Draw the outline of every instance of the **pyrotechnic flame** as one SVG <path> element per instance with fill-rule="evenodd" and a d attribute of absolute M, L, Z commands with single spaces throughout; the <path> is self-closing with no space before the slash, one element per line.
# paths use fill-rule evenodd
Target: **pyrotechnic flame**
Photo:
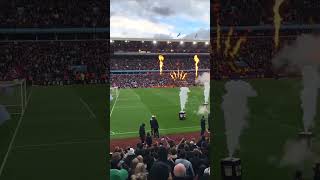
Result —
<path fill-rule="evenodd" d="M 278 48 L 279 44 L 279 32 L 281 24 L 282 19 L 280 14 L 279 11 L 281 4 L 285 1 L 283 0 L 275 0 L 275 4 L 273 8 L 274 16 L 275 33 L 274 42 L 275 44 L 275 48 Z"/>
<path fill-rule="evenodd" d="M 170 75 L 171 79 L 174 79 L 175 78 L 173 74 L 171 72 Z"/>
<path fill-rule="evenodd" d="M 234 72 L 239 72 L 242 70 L 237 69 L 236 66 L 233 61 L 232 62 L 228 62 L 229 65 Z"/>
<path fill-rule="evenodd" d="M 182 77 L 182 80 L 185 80 L 187 73 L 184 73 Z"/>
<path fill-rule="evenodd" d="M 160 55 L 158 56 L 160 68 L 160 75 L 162 75 L 163 63 L 164 65 L 163 60 L 164 62 L 164 56 L 162 55 Z"/>
<path fill-rule="evenodd" d="M 173 70 L 170 74 L 171 79 L 175 80 L 173 81 L 180 80 L 185 80 L 185 79 L 187 75 L 187 73 L 184 73 L 182 70 L 181 73 L 179 69 L 176 74 L 175 70 L 174 72 Z"/>
<path fill-rule="evenodd" d="M 230 44 L 231 37 L 233 33 L 233 27 L 231 28 L 230 29 L 228 33 L 228 37 L 225 43 L 225 47 L 226 45 L 224 53 L 226 57 L 228 56 L 228 52 L 230 48 L 231 45 Z"/>
<path fill-rule="evenodd" d="M 173 70 L 174 78 L 175 79 L 177 79 L 177 75 Z"/>
<path fill-rule="evenodd" d="M 221 30 L 219 22 L 219 20 L 217 20 L 217 33 L 216 31 L 217 37 L 217 42 L 216 40 L 217 46 L 217 51 L 218 53 L 221 47 L 220 43 L 221 35 Z"/>
<path fill-rule="evenodd" d="M 232 51 L 230 54 L 230 56 L 234 58 L 237 54 L 241 46 L 241 42 L 242 43 L 246 41 L 246 37 L 240 37 L 240 38 L 237 42 Z"/>
<path fill-rule="evenodd" d="M 198 77 L 198 64 L 200 60 L 197 55 L 194 55 L 195 67 L 196 72 L 196 76 L 194 77 Z"/>

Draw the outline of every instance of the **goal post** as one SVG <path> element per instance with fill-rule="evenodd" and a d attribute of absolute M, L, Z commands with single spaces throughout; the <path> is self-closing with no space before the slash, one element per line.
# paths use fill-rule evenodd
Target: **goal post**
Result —
<path fill-rule="evenodd" d="M 27 102 L 27 89 L 26 80 L 22 79 L 24 80 L 4 81 L 0 81 L 0 105 L 1 105 L 7 109 L 10 114 L 20 114 L 25 110 Z"/>
<path fill-rule="evenodd" d="M 117 96 L 118 98 L 119 92 L 119 88 L 117 87 L 110 87 L 110 101 L 112 101 L 116 99 Z"/>

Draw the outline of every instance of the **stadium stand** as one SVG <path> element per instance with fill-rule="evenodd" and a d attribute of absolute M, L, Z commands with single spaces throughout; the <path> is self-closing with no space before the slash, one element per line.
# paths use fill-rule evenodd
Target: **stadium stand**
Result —
<path fill-rule="evenodd" d="M 203 136 L 197 142 L 194 138 L 186 140 L 184 138 L 180 141 L 176 141 L 165 137 L 149 146 L 145 144 L 138 143 L 135 147 L 131 146 L 123 148 L 121 147 L 115 147 L 114 151 L 111 154 L 110 165 L 111 163 L 111 178 L 120 172 L 129 179 L 135 180 L 136 179 L 148 179 L 157 180 L 168 179 L 168 177 L 174 177 L 171 179 L 192 179 L 205 180 L 209 179 L 210 172 L 209 163 L 209 139 Z M 183 170 L 179 171 L 179 162 L 188 167 Z"/>
<path fill-rule="evenodd" d="M 219 18 L 219 24 L 223 26 L 243 26 L 264 25 L 268 25 L 273 24 L 273 11 L 274 1 L 266 0 L 259 1 L 255 0 L 229 0 L 223 1 L 215 0 L 212 6 L 213 11 L 214 15 L 213 18 L 213 22 L 217 22 Z M 318 15 L 320 8 L 320 2 L 317 0 L 307 0 L 303 1 L 299 0 L 287 0 L 281 5 L 280 9 L 280 13 L 283 19 L 282 24 L 315 24 L 320 23 L 320 19 Z M 254 12 L 254 16 L 252 16 L 252 12 Z"/>
<path fill-rule="evenodd" d="M 110 48 L 112 52 L 110 64 L 111 77 L 110 80 L 112 86 L 124 88 L 149 87 L 158 87 L 179 86 L 170 76 L 170 72 L 179 70 L 187 73 L 186 80 L 183 84 L 186 85 L 195 85 L 195 72 L 193 56 L 197 53 L 200 59 L 199 66 L 199 72 L 209 71 L 210 67 L 209 54 L 210 45 L 207 41 L 203 41 L 177 40 L 163 40 L 141 39 L 112 39 Z M 160 77 L 159 72 L 159 64 L 158 55 L 163 54 L 165 58 L 163 70 L 164 72 Z"/>
<path fill-rule="evenodd" d="M 22 1 L 23 0 L 11 1 L 5 0 L 0 2 L 0 28 L 29 28 L 33 27 L 48 28 L 57 27 L 55 28 L 68 27 L 107 27 L 107 9 L 102 7 L 107 7 L 107 1 L 83 0 L 74 0 L 66 1 L 62 0 L 48 1 L 36 1 L 38 0 Z"/>
<path fill-rule="evenodd" d="M 29 41 L 1 42 L 0 46 L 2 50 L 0 53 L 0 80 L 5 81 L 24 78 L 28 80 L 29 83 L 40 85 L 57 85 L 77 83 L 107 83 L 108 74 L 107 69 L 108 64 L 106 60 L 107 58 L 107 45 L 108 41 L 92 41 Z"/>

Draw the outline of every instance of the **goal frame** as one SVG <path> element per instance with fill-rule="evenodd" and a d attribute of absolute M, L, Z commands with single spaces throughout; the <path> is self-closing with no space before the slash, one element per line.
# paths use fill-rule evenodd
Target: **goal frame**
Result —
<path fill-rule="evenodd" d="M 7 108 L 14 107 L 19 107 L 17 108 L 18 110 L 20 106 L 20 112 L 13 112 L 9 114 L 22 114 L 23 110 L 24 112 L 27 104 L 27 86 L 25 78 L 20 80 L 6 81 L 0 81 L 0 87 L 9 87 L 18 86 L 19 92 L 19 97 L 17 97 L 17 103 L 11 104 L 2 104 L 3 106 Z"/>

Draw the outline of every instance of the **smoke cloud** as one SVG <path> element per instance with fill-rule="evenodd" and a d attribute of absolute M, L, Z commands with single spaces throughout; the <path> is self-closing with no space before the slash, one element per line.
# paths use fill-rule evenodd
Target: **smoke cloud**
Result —
<path fill-rule="evenodd" d="M 273 60 L 273 63 L 276 68 L 283 66 L 288 66 L 288 71 L 297 71 L 301 72 L 302 77 L 303 89 L 301 92 L 301 105 L 303 112 L 303 116 L 304 130 L 307 131 L 312 128 L 314 119 L 316 112 L 316 106 L 319 86 L 320 80 L 319 73 L 320 57 L 320 53 L 319 49 L 320 45 L 320 37 L 309 35 L 300 35 L 294 43 L 283 48 L 279 53 Z"/>
<path fill-rule="evenodd" d="M 187 103 L 188 98 L 188 94 L 190 91 L 188 87 L 182 87 L 181 86 L 179 95 L 180 97 L 180 103 L 181 111 L 184 111 L 186 103 Z"/>
<path fill-rule="evenodd" d="M 311 160 L 313 156 L 313 154 L 307 144 L 307 141 L 304 139 L 300 140 L 288 140 L 286 143 L 284 151 L 284 155 L 281 160 L 280 162 L 280 166 L 293 166 L 297 168 L 301 168 L 299 167 L 307 160 Z"/>
<path fill-rule="evenodd" d="M 228 151 L 229 151 L 229 157 L 232 157 L 235 151 L 239 144 L 239 138 L 243 129 L 248 125 L 246 119 L 249 112 L 247 105 L 247 101 L 248 97 L 252 97 L 257 96 L 256 92 L 249 83 L 242 81 L 230 81 L 225 84 L 225 88 L 227 92 L 223 97 L 222 107 L 224 114 L 226 134 Z"/>
<path fill-rule="evenodd" d="M 204 103 L 208 103 L 209 102 L 210 88 L 210 73 L 204 72 L 206 73 L 202 73 L 202 75 L 201 75 L 197 78 L 196 83 L 203 85 L 204 85 Z"/>
<path fill-rule="evenodd" d="M 303 85 L 304 87 L 301 93 L 301 106 L 303 110 L 303 120 L 304 128 L 305 132 L 306 132 L 311 129 L 314 123 L 314 118 L 316 114 L 317 98 L 318 94 L 319 82 L 319 74 L 316 66 L 306 66 L 302 68 Z"/>
<path fill-rule="evenodd" d="M 199 115 L 208 115 L 209 114 L 209 110 L 208 110 L 207 106 L 199 106 L 199 109 L 197 113 Z"/>

